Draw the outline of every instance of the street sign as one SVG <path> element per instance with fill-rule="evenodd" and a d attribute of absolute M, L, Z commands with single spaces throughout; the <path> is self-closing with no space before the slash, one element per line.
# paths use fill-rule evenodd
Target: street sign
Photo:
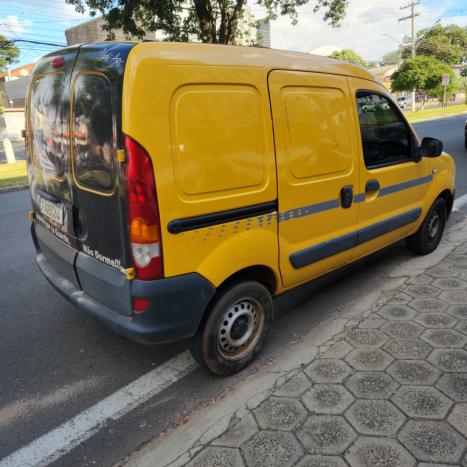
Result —
<path fill-rule="evenodd" d="M 448 86 L 450 83 L 450 75 L 448 74 L 444 74 L 442 77 L 442 85 L 444 86 Z"/>

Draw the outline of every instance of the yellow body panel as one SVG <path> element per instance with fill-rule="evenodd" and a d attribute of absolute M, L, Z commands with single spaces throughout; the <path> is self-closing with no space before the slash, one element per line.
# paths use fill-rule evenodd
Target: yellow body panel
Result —
<path fill-rule="evenodd" d="M 247 266 L 258 265 L 268 266 L 278 276 L 278 248 L 276 230 L 276 215 L 260 223 L 256 217 L 177 234 L 168 233 L 167 225 L 172 220 L 230 210 L 276 200 L 277 195 L 275 159 L 267 84 L 267 70 L 257 67 L 208 66 L 176 55 L 169 58 L 163 53 L 173 47 L 159 47 L 149 43 L 136 46 L 130 54 L 126 65 L 123 98 L 123 131 L 144 146 L 152 158 L 155 173 L 162 229 L 162 241 L 164 257 L 164 272 L 167 277 L 197 271 L 217 286 L 229 276 Z M 174 50 L 183 51 L 184 47 L 176 46 Z M 248 232 L 248 236 L 240 235 L 242 231 Z"/>
<path fill-rule="evenodd" d="M 274 124 L 278 173 L 278 189 L 279 210 L 282 215 L 279 226 L 280 268 L 284 286 L 290 287 L 338 267 L 350 260 L 351 251 L 347 250 L 301 268 L 293 267 L 289 258 L 291 254 L 349 233 L 355 229 L 358 208 L 356 204 L 347 209 L 340 207 L 340 191 L 344 186 L 358 186 L 358 160 L 353 130 L 354 124 L 346 77 L 325 75 L 316 73 L 273 71 L 269 77 L 269 83 Z M 328 209 L 328 202 L 334 202 L 335 208 Z"/>
<path fill-rule="evenodd" d="M 248 48 L 147 42 L 136 45 L 129 54 L 125 68 L 122 105 L 122 130 L 143 146 L 151 156 L 155 174 L 161 221 L 164 272 L 167 277 L 194 272 L 199 273 L 217 287 L 236 272 L 251 266 L 265 266 L 273 272 L 277 283 L 277 293 L 320 275 L 393 242 L 416 230 L 434 199 L 444 190 L 453 191 L 454 170 L 452 160 L 447 156 L 368 171 L 363 161 L 355 98 L 355 89 L 369 89 L 388 94 L 384 87 L 365 71 L 355 66 L 313 55 Z M 302 267 L 293 267 L 290 258 L 294 253 L 349 235 L 357 230 L 416 207 L 424 211 L 417 222 Z M 178 233 L 169 233 L 168 224 L 173 221 L 276 201 L 279 211 Z M 355 195 L 364 193 L 366 180 L 377 177 L 383 187 L 433 174 L 432 182 L 380 197 L 368 198 L 345 209 L 340 205 L 340 189 L 351 186 Z"/>

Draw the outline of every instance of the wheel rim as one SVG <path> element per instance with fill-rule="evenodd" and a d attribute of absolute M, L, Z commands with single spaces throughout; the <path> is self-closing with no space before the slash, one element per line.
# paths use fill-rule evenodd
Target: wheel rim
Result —
<path fill-rule="evenodd" d="M 427 223 L 427 226 L 426 231 L 428 239 L 431 241 L 435 240 L 440 230 L 441 224 L 441 220 L 440 213 L 436 210 L 435 210 L 430 217 Z"/>
<path fill-rule="evenodd" d="M 227 310 L 223 318 L 218 331 L 217 339 L 219 352 L 224 359 L 229 360 L 238 360 L 242 358 L 252 351 L 261 337 L 264 325 L 264 310 L 261 304 L 255 299 L 248 297 L 238 301 Z"/>

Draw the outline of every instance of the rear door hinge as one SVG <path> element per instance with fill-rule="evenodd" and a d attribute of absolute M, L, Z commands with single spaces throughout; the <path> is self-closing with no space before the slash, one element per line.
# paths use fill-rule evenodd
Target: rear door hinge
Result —
<path fill-rule="evenodd" d="M 125 163 L 127 158 L 126 154 L 126 150 L 124 149 L 117 149 L 117 159 L 119 163 Z"/>
<path fill-rule="evenodd" d="M 136 278 L 136 276 L 135 269 L 132 267 L 125 269 L 125 273 L 127 280 L 132 280 Z"/>

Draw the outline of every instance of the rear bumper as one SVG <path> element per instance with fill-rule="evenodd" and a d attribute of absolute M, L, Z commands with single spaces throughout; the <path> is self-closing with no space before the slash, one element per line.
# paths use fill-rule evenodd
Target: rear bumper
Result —
<path fill-rule="evenodd" d="M 88 295 L 74 284 L 65 278 L 52 267 L 43 253 L 38 251 L 36 261 L 41 271 L 48 281 L 58 292 L 79 309 L 92 316 L 107 327 L 119 334 L 139 343 L 162 343 L 180 340 L 191 337 L 196 333 L 209 302 L 215 292 L 215 288 L 212 284 L 197 273 L 193 273 L 152 281 L 143 281 L 135 280 L 131 281 L 131 296 L 149 299 L 149 307 L 144 313 L 134 313 L 130 316 L 125 316 L 102 304 Z"/>

